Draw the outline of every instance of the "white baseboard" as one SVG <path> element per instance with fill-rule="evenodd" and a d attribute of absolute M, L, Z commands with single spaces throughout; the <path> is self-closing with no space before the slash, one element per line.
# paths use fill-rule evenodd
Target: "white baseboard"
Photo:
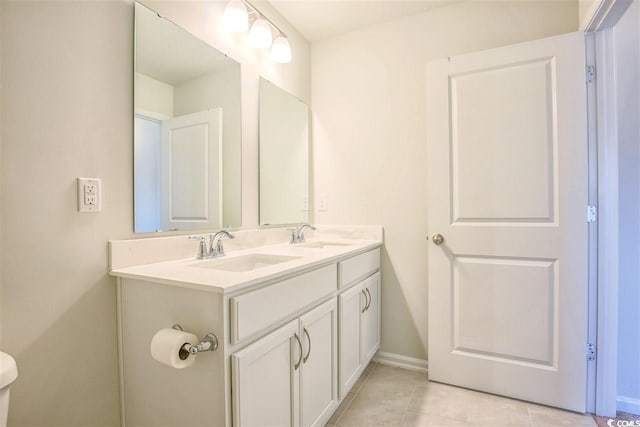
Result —
<path fill-rule="evenodd" d="M 407 369 L 424 373 L 428 373 L 428 364 L 427 360 L 411 357 L 393 353 L 378 351 L 373 358 L 373 361 L 385 365 Z"/>
<path fill-rule="evenodd" d="M 640 399 L 636 398 L 633 398 L 625 396 L 617 396 L 616 401 L 617 410 L 623 412 L 640 415 Z"/>

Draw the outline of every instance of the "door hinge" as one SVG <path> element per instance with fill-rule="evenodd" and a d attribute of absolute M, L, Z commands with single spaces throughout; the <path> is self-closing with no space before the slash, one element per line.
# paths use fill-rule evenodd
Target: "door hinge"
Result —
<path fill-rule="evenodd" d="M 595 205 L 588 205 L 587 208 L 587 222 L 590 223 L 595 222 L 597 218 L 597 209 Z"/>
<path fill-rule="evenodd" d="M 595 344 L 588 343 L 587 346 L 587 359 L 588 361 L 592 361 L 596 360 L 596 349 Z"/>
<path fill-rule="evenodd" d="M 595 77 L 596 72 L 595 67 L 594 65 L 587 65 L 586 68 L 586 79 L 587 83 L 590 83 L 594 81 L 596 76 Z"/>

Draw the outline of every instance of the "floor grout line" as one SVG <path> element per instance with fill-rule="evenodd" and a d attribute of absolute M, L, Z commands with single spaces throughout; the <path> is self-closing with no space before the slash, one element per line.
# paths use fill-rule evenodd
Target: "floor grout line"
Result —
<path fill-rule="evenodd" d="M 408 411 L 412 401 L 415 395 L 417 387 L 418 387 L 417 383 L 413 385 L 412 392 L 409 398 L 406 406 L 404 410 L 400 421 L 400 425 L 402 426 L 407 415 L 408 415 Z"/>
<path fill-rule="evenodd" d="M 362 374 L 364 377 L 362 383 L 358 389 L 354 392 L 354 396 L 341 413 L 334 424 L 337 427 L 339 427 L 339 424 L 344 415 L 348 410 L 351 406 L 357 397 L 360 391 L 364 386 L 368 380 L 376 366 L 372 366 L 372 361 L 365 369 Z M 371 365 L 371 369 L 367 372 L 367 368 L 368 370 Z"/>
<path fill-rule="evenodd" d="M 471 426 L 476 421 L 487 419 L 495 420 L 496 416 L 501 420 L 518 420 L 517 424 L 527 427 L 532 427 L 546 422 L 545 417 L 552 421 L 558 420 L 552 425 L 587 425 L 586 418 L 570 418 L 576 415 L 568 411 L 542 406 L 540 416 L 533 410 L 539 405 L 505 397 L 429 381 L 427 377 L 419 377 L 403 374 L 396 379 L 394 372 L 377 363 L 370 363 L 357 381 L 358 385 L 351 388 L 352 397 L 331 427 L 340 427 L 345 422 L 355 421 L 357 423 L 363 421 L 362 414 L 369 422 L 374 420 L 365 416 L 369 410 L 378 411 L 377 406 L 385 400 L 383 396 L 370 402 L 372 395 L 365 391 L 366 398 L 355 407 L 353 402 L 360 397 L 360 392 L 369 385 L 369 381 L 374 381 L 374 387 L 371 391 L 384 395 L 386 382 L 403 385 L 405 391 L 393 398 L 395 408 L 391 407 L 391 412 L 387 412 L 386 422 L 396 427 L 412 421 L 415 417 L 430 424 L 431 416 L 446 422 L 453 422 L 457 425 Z M 426 384 L 433 384 L 433 392 L 429 386 L 424 390 L 436 397 L 434 405 L 441 405 L 437 397 L 447 395 L 443 391 L 456 389 L 462 392 L 449 395 L 452 403 L 457 400 L 458 408 L 454 408 L 457 416 L 445 406 L 434 412 L 431 400 L 423 402 L 421 396 L 418 400 L 418 389 Z M 511 408 L 502 407 L 500 403 L 509 401 L 526 403 L 525 407 L 518 406 L 517 412 L 513 412 Z M 473 403 L 474 408 L 471 413 L 472 398 L 476 393 L 487 398 L 489 403 L 478 401 Z M 483 408 L 485 404 L 495 405 L 493 410 L 488 413 L 482 410 L 478 413 L 478 404 Z M 599 423 L 595 417 L 590 417 L 591 426 L 597 427 Z M 431 411 L 423 411 L 425 402 Z M 416 401 L 416 407 L 411 411 L 413 401 Z M 471 419 L 472 413 L 480 419 Z M 401 402 L 407 399 L 403 408 Z M 566 413 L 567 419 L 562 414 Z M 464 404 L 465 408 L 459 407 Z"/>

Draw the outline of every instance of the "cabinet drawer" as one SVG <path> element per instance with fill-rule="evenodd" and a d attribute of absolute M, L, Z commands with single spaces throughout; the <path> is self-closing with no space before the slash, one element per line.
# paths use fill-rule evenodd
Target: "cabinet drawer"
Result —
<path fill-rule="evenodd" d="M 355 282 L 378 270 L 380 265 L 380 248 L 375 249 L 348 259 L 339 263 L 339 287 L 342 288 Z"/>
<path fill-rule="evenodd" d="M 234 297 L 230 301 L 231 327 L 231 342 L 235 344 L 244 340 L 280 321 L 285 319 L 304 308 L 336 291 L 337 287 L 337 268 L 336 263 L 328 266 L 303 274 L 246 294 Z"/>

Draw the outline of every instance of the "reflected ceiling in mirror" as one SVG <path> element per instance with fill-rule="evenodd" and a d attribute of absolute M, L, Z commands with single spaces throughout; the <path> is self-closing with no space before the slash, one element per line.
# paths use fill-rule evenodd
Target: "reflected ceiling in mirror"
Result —
<path fill-rule="evenodd" d="M 204 230 L 241 225 L 241 122 L 240 65 L 200 39 L 140 3 L 135 3 L 134 137 L 134 232 L 155 232 L 179 230 Z"/>
<path fill-rule="evenodd" d="M 261 77 L 259 89 L 259 188 L 260 198 L 259 205 L 261 225 L 276 225 L 305 223 L 309 222 L 309 110 L 307 105 L 297 98 Z"/>

